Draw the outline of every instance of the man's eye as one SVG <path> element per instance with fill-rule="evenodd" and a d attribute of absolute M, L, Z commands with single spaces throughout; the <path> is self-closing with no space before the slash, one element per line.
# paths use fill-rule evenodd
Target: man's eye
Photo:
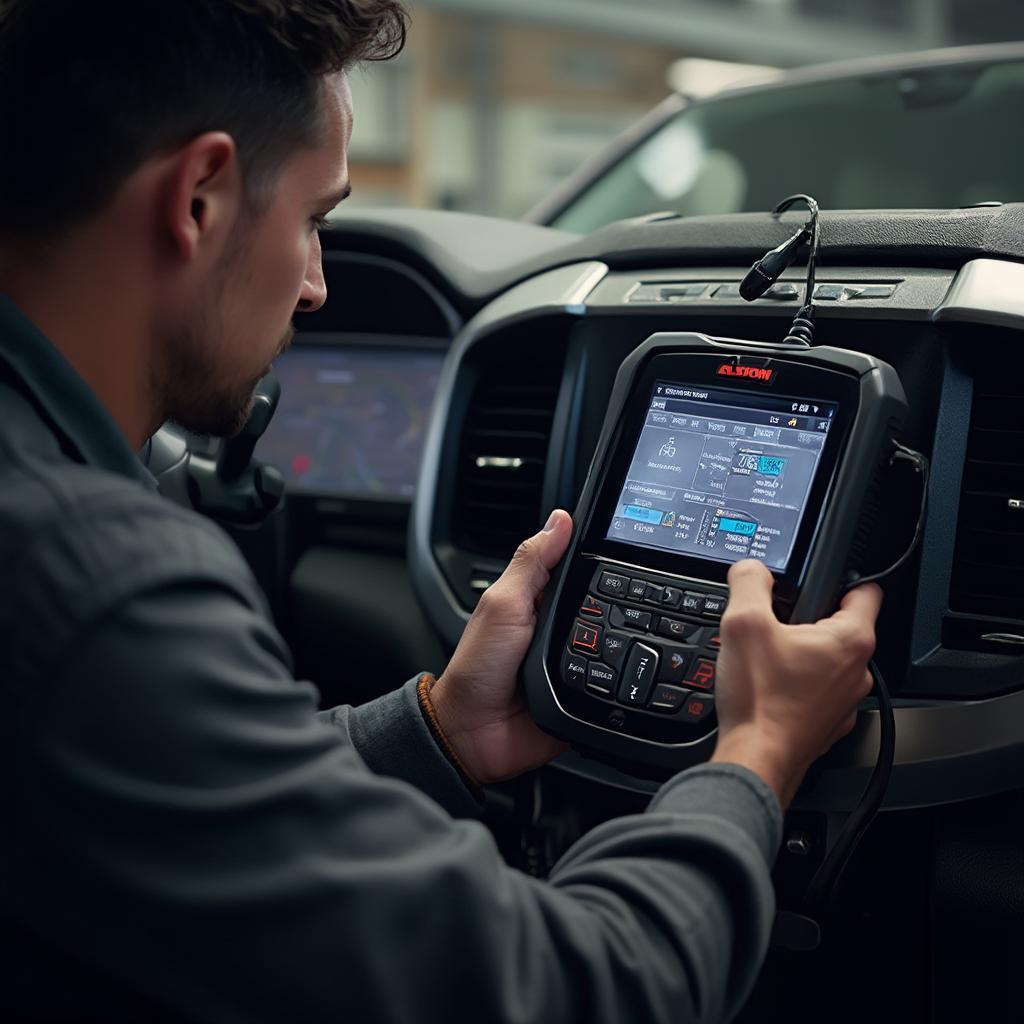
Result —
<path fill-rule="evenodd" d="M 318 215 L 311 218 L 311 231 L 321 231 L 328 227 L 329 222 L 328 215 Z"/>

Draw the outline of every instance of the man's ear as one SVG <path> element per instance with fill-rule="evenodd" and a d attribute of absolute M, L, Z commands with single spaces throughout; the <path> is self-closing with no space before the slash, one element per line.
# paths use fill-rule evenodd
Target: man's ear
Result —
<path fill-rule="evenodd" d="M 168 233 L 176 255 L 184 262 L 194 262 L 203 247 L 211 243 L 219 247 L 230 234 L 242 209 L 242 182 L 235 144 L 231 136 L 223 132 L 208 132 L 195 138 L 175 154 L 169 179 L 165 189 L 162 216 L 163 227 Z"/>

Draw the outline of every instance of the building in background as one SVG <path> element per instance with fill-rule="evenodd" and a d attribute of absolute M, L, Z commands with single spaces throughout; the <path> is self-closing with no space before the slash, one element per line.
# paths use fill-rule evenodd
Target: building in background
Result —
<path fill-rule="evenodd" d="M 667 94 L 667 73 L 679 55 L 678 49 L 557 26 L 469 16 L 417 7 L 408 50 L 398 61 L 357 71 L 352 82 L 357 119 L 350 157 L 355 191 L 361 203 L 412 205 L 519 216 L 585 160 Z"/>
<path fill-rule="evenodd" d="M 408 49 L 397 61 L 368 67 L 353 74 L 356 126 L 349 158 L 355 193 L 350 205 L 405 205 L 458 210 L 519 217 L 564 178 L 683 81 L 702 73 L 696 63 L 681 77 L 679 59 L 700 58 L 781 68 L 964 43 L 1004 40 L 1024 36 L 1024 12 L 1015 0 L 504 0 L 411 0 L 413 22 Z"/>

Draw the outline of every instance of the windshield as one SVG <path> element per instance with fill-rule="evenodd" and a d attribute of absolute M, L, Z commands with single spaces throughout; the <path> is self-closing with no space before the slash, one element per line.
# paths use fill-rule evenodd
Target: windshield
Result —
<path fill-rule="evenodd" d="M 988 201 L 1015 201 L 1024 198 L 1024 137 L 1019 129 L 1020 110 L 1024 108 L 1024 61 L 982 66 L 960 66 L 774 88 L 690 105 L 588 188 L 554 222 L 554 226 L 585 234 L 615 220 L 671 209 L 683 215 L 716 214 L 767 210 L 791 192 L 814 194 L 824 209 L 955 208 Z"/>

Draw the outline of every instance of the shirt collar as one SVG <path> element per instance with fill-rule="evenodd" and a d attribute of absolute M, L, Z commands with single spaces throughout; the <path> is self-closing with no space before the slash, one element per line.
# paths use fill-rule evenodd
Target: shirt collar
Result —
<path fill-rule="evenodd" d="M 110 414 L 84 380 L 51 342 L 6 295 L 0 292 L 0 360 L 20 379 L 43 412 L 43 417 L 66 451 L 81 462 L 139 481 L 155 490 L 156 484 L 152 476 L 140 462 Z"/>

